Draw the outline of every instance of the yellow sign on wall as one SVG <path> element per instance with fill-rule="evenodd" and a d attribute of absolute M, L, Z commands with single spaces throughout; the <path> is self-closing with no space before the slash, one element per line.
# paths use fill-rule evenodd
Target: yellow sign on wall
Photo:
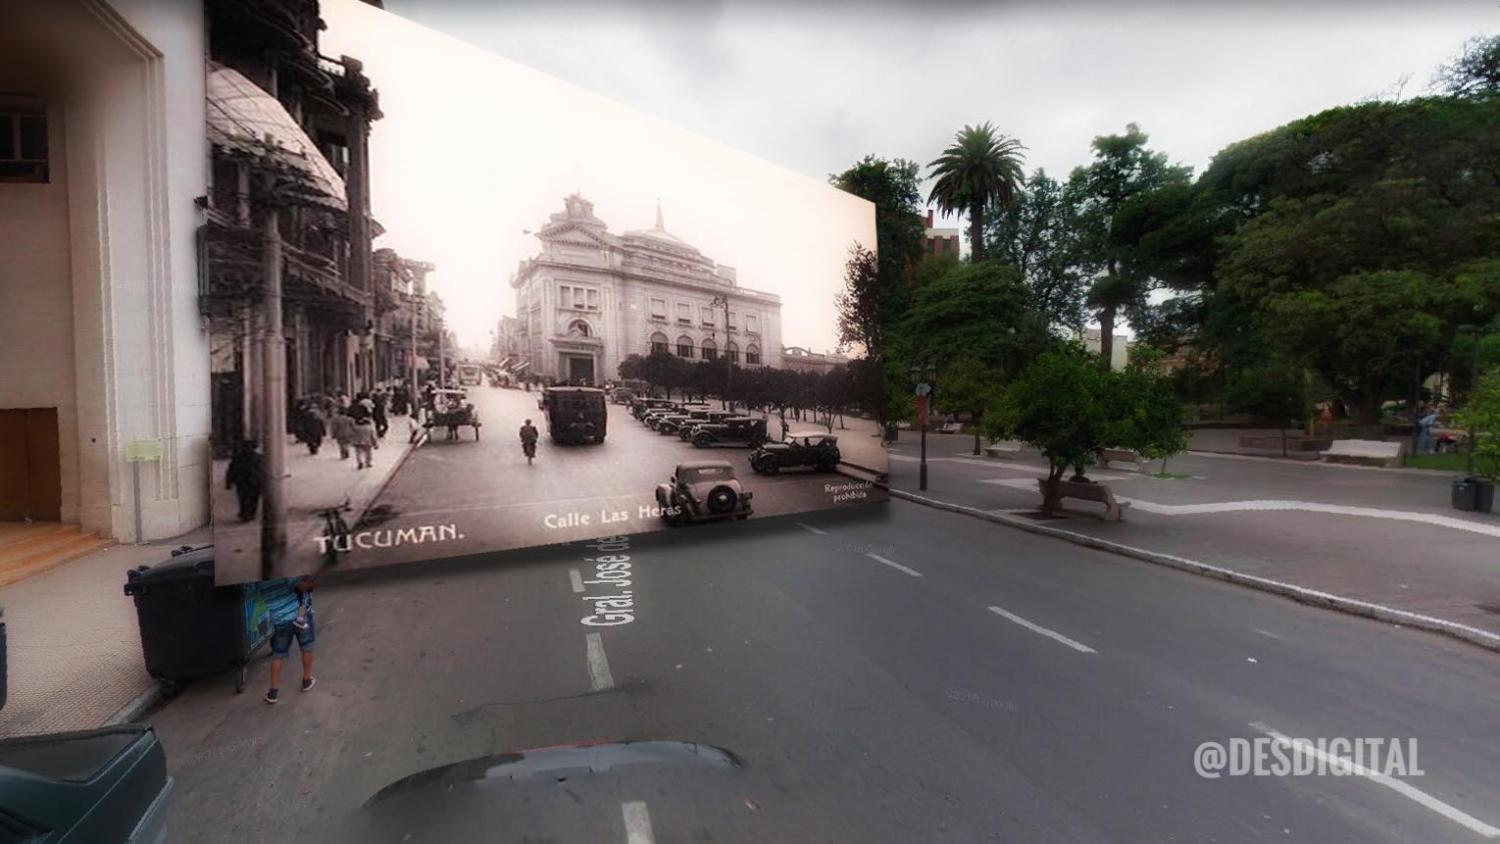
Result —
<path fill-rule="evenodd" d="M 127 462 L 147 462 L 159 460 L 163 457 L 164 452 L 161 440 L 138 440 L 130 441 L 127 446 L 126 457 Z"/>

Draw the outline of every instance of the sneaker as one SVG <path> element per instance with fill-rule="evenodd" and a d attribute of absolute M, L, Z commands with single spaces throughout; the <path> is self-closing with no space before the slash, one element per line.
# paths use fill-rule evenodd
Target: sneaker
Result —
<path fill-rule="evenodd" d="M 278 689 L 272 688 L 267 691 L 263 699 L 269 704 L 275 704 L 278 700 Z"/>
<path fill-rule="evenodd" d="M 303 692 L 309 691 L 316 684 L 316 677 L 303 678 L 301 688 Z"/>

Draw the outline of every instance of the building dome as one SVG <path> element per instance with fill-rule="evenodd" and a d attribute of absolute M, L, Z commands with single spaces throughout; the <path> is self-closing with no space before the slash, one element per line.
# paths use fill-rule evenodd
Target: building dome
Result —
<path fill-rule="evenodd" d="M 698 249 L 665 229 L 661 207 L 657 204 L 655 227 L 648 229 L 639 229 L 625 232 L 623 236 L 628 239 L 651 241 L 668 246 L 676 250 L 687 250 L 694 253 L 699 253 Z"/>

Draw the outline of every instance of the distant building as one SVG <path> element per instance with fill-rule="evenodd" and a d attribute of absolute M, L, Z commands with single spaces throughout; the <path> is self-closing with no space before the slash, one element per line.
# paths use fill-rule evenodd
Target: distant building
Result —
<path fill-rule="evenodd" d="M 376 315 L 374 331 L 375 375 L 378 383 L 388 383 L 397 380 L 411 381 L 415 368 L 417 379 L 428 368 L 427 351 L 429 346 L 430 320 L 423 312 L 428 300 L 426 277 L 436 269 L 432 263 L 402 257 L 389 247 L 375 250 L 372 258 Z"/>
<path fill-rule="evenodd" d="M 631 354 L 645 355 L 657 350 L 688 359 L 713 360 L 725 356 L 741 366 L 778 366 L 781 358 L 781 300 L 777 295 L 739 286 L 734 268 L 717 264 L 665 229 L 659 207 L 655 227 L 614 234 L 594 215 L 592 203 L 575 193 L 564 200 L 564 210 L 553 214 L 537 234 L 542 249 L 535 257 L 522 261 L 510 283 L 516 294 L 517 345 L 527 372 L 548 380 L 595 384 L 617 379 L 619 363 Z"/>
<path fill-rule="evenodd" d="M 958 258 L 961 242 L 959 228 L 934 228 L 934 211 L 929 208 L 926 212 L 924 234 L 924 249 L 927 255 L 951 254 Z"/>
<path fill-rule="evenodd" d="M 1116 333 L 1113 336 L 1111 368 L 1115 370 L 1121 370 L 1125 368 L 1128 362 L 1129 356 L 1128 348 L 1131 341 L 1127 335 Z M 1100 328 L 1086 328 L 1081 339 L 1088 350 L 1093 353 L 1098 354 L 1102 352 L 1101 333 Z"/>
<path fill-rule="evenodd" d="M 783 347 L 781 359 L 783 368 L 795 371 L 825 373 L 839 366 L 848 364 L 850 360 L 847 356 L 835 352 L 817 353 L 803 347 Z"/>

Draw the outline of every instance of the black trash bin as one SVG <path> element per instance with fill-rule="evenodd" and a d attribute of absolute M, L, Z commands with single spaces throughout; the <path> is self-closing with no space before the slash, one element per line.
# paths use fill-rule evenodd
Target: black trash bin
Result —
<path fill-rule="evenodd" d="M 185 680 L 228 670 L 236 671 L 236 692 L 243 689 L 246 668 L 256 649 L 269 638 L 269 624 L 262 601 L 257 608 L 258 586 L 254 584 L 215 587 L 213 547 L 185 548 L 174 551 L 172 557 L 152 567 L 142 566 L 128 572 L 124 592 L 135 600 L 146 671 L 173 690 Z"/>
<path fill-rule="evenodd" d="M 1481 478 L 1465 477 L 1454 480 L 1452 488 L 1452 508 L 1467 511 L 1489 512 L 1493 511 L 1494 483 Z"/>
<path fill-rule="evenodd" d="M 896 422 L 888 422 L 885 427 L 886 440 L 889 442 L 894 442 L 898 440 L 899 432 L 899 428 Z"/>

